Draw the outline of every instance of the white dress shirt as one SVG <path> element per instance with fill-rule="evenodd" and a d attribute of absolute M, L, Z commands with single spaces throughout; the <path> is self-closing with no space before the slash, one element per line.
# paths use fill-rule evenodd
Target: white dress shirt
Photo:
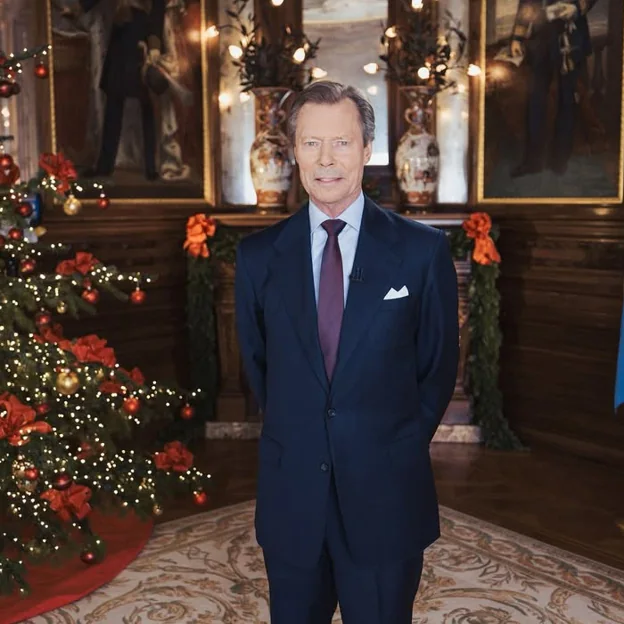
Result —
<path fill-rule="evenodd" d="M 364 206 L 364 196 L 362 191 L 357 199 L 344 211 L 337 218 L 347 223 L 338 237 L 338 241 L 341 253 L 344 279 L 344 304 L 346 305 L 349 283 L 349 276 L 352 271 L 358 240 Z M 318 302 L 320 275 L 323 252 L 328 236 L 321 223 L 331 218 L 309 201 L 309 212 L 311 232 L 311 248 L 313 275 L 316 301 Z"/>

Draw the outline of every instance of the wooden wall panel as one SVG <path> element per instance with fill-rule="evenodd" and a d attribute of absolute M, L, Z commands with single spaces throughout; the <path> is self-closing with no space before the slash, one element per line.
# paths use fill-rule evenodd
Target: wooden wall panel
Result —
<path fill-rule="evenodd" d="M 486 206 L 501 231 L 499 246 L 502 257 L 500 284 L 503 343 L 501 358 L 501 380 L 505 413 L 524 440 L 531 446 L 548 446 L 569 453 L 624 466 L 624 421 L 613 414 L 615 367 L 624 280 L 624 211 L 623 207 L 541 206 Z"/>
<path fill-rule="evenodd" d="M 115 201 L 106 212 L 87 205 L 78 216 L 68 217 L 62 213 L 61 207 L 48 210 L 44 222 L 48 230 L 45 239 L 72 244 L 74 251 L 83 250 L 91 252 L 105 264 L 114 265 L 121 271 L 128 272 L 138 271 L 158 275 L 158 280 L 146 286 L 147 300 L 141 307 L 119 301 L 103 294 L 96 317 L 84 317 L 80 322 L 58 316 L 65 327 L 67 335 L 71 336 L 95 333 L 107 339 L 116 352 L 120 363 L 125 367 L 139 366 L 147 377 L 184 384 L 188 382 L 187 340 L 185 325 L 185 258 L 182 248 L 187 217 L 198 211 L 199 207 L 161 204 L 149 205 L 124 204 Z"/>

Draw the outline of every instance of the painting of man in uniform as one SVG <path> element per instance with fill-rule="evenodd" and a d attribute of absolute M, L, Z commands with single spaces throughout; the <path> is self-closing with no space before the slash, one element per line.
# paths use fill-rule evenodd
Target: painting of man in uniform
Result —
<path fill-rule="evenodd" d="M 621 197 L 622 26 L 623 22 L 622 0 L 485 0 L 485 100 L 482 154 L 481 200 L 569 202 L 616 201 Z"/>
<path fill-rule="evenodd" d="M 200 35 L 201 14 L 199 1 L 177 0 L 50 0 L 52 9 L 55 87 L 55 115 L 57 148 L 74 161 L 82 178 L 104 183 L 111 197 L 140 198 L 201 198 L 203 194 L 202 87 Z"/>

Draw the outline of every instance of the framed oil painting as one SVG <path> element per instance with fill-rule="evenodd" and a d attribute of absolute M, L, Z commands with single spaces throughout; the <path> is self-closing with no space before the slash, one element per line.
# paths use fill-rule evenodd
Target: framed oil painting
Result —
<path fill-rule="evenodd" d="M 51 101 L 52 148 L 74 161 L 80 179 L 104 184 L 108 197 L 137 202 L 171 201 L 211 203 L 214 193 L 207 81 L 206 39 L 203 35 L 206 23 L 206 0 L 44 0 L 47 10 L 48 39 L 52 44 Z"/>
<path fill-rule="evenodd" d="M 622 80 L 623 38 L 623 1 L 618 0 L 481 0 L 481 66 L 484 70 L 480 84 L 477 183 L 477 201 L 481 203 L 547 203 L 610 204 L 622 202 L 623 110 Z"/>

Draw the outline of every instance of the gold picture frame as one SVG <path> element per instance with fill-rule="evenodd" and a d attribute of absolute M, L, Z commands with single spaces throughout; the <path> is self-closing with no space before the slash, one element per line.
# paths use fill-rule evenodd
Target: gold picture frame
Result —
<path fill-rule="evenodd" d="M 116 155 L 113 172 L 107 175 L 97 171 L 104 149 L 97 150 L 86 126 L 93 128 L 95 123 L 89 116 L 97 106 L 100 119 L 106 119 L 109 96 L 98 97 L 98 86 L 102 89 L 102 70 L 111 47 L 110 33 L 99 72 L 92 71 L 93 45 L 104 45 L 104 37 L 94 44 L 91 28 L 74 26 L 84 15 L 66 17 L 60 12 L 63 6 L 77 6 L 77 0 L 44 0 L 46 12 L 46 35 L 51 47 L 49 54 L 49 74 L 50 148 L 53 153 L 61 152 L 76 165 L 80 180 L 92 180 L 103 185 L 108 197 L 123 204 L 149 204 L 160 203 L 214 205 L 218 202 L 218 168 L 219 164 L 218 109 L 211 94 L 214 84 L 218 85 L 218 65 L 214 66 L 215 50 L 218 56 L 218 39 L 206 37 L 207 26 L 214 23 L 213 14 L 216 4 L 213 0 L 186 0 L 176 3 L 165 0 L 151 0 L 145 4 L 150 7 L 160 4 L 169 10 L 172 5 L 185 6 L 186 12 L 177 16 L 184 31 L 179 33 L 181 46 L 175 50 L 178 66 L 167 53 L 166 41 L 162 41 L 164 76 L 168 76 L 165 96 L 150 89 L 148 102 L 145 98 L 145 72 L 140 96 L 125 96 L 120 148 L 127 137 L 123 132 L 136 131 L 136 125 L 127 121 L 129 100 L 137 101 L 134 112 L 144 119 L 146 107 L 151 106 L 154 110 L 156 148 L 154 155 L 158 179 L 148 179 L 149 159 L 148 141 L 144 138 L 142 147 L 127 140 L 128 161 L 142 149 L 142 163 L 119 168 L 119 149 Z M 82 115 L 74 100 L 78 93 L 82 100 L 89 99 L 90 112 Z M 114 10 L 115 0 L 91 0 L 92 5 L 102 5 L 103 10 Z M 92 51 L 90 57 L 78 57 L 71 52 L 79 45 Z M 100 191 L 85 189 L 81 198 L 95 200 Z M 192 52 L 186 58 L 180 53 L 180 49 Z M 87 99 L 80 89 L 87 89 L 90 93 Z M 146 64 L 150 51 L 144 46 Z M 80 140 L 83 126 L 86 138 Z M 67 84 L 74 85 L 75 89 L 67 90 Z M 84 80 L 72 80 L 73 75 Z M 166 14 L 165 19 L 174 19 Z"/>
<path fill-rule="evenodd" d="M 479 64 L 482 69 L 478 90 L 476 181 L 476 203 L 483 204 L 582 204 L 604 205 L 621 204 L 624 198 L 624 73 L 623 69 L 624 41 L 621 0 L 589 0 L 580 5 L 601 12 L 594 17 L 590 9 L 585 16 L 592 55 L 570 66 L 574 68 L 564 79 L 547 82 L 545 66 L 537 62 L 545 47 L 536 38 L 554 36 L 552 30 L 527 29 L 520 21 L 519 0 L 481 0 L 479 56 Z M 588 105 L 588 97 L 600 97 L 603 101 L 618 92 L 615 105 L 611 104 L 604 116 Z M 570 127 L 569 96 L 572 87 L 576 104 L 572 137 L 572 154 L 565 139 L 566 133 L 562 128 Z M 511 49 L 512 31 L 526 43 L 522 43 L 522 62 L 517 66 Z M 554 96 L 555 106 L 541 108 L 536 103 Z M 602 72 L 604 83 L 600 88 L 598 71 Z M 544 126 L 550 134 L 535 131 Z M 588 188 L 587 196 L 577 191 Z M 574 50 L 585 49 L 584 42 Z M 608 49 L 608 41 L 617 43 Z M 541 151 L 541 156 L 528 156 Z M 550 136 L 546 142 L 541 136 Z M 609 29 L 607 34 L 599 29 Z"/>

